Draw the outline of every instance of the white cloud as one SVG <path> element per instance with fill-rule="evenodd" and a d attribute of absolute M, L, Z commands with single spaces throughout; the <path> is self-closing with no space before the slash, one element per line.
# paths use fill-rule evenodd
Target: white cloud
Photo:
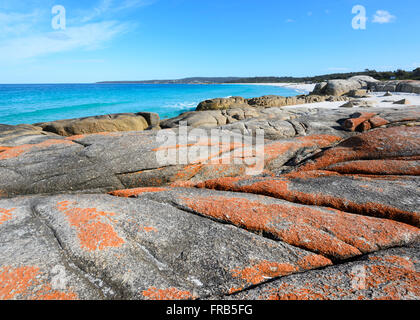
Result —
<path fill-rule="evenodd" d="M 292 23 L 296 21 L 292 19 L 288 19 L 284 21 L 287 23 Z"/>
<path fill-rule="evenodd" d="M 94 50 L 102 47 L 106 42 L 127 31 L 133 25 L 126 23 L 121 23 L 114 21 L 103 21 L 105 22 L 87 24 L 79 27 L 69 27 L 64 31 L 33 35 L 25 37 L 5 40 L 0 42 L 0 61 L 14 62 L 26 59 L 34 58 L 50 54 L 69 51 L 77 49 L 84 50 Z"/>
<path fill-rule="evenodd" d="M 14 12 L 8 13 L 0 12 L 0 38 L 20 35 L 28 32 L 32 30 L 34 24 L 40 21 L 42 14 L 40 10 L 35 10 L 30 13 L 22 13 Z"/>
<path fill-rule="evenodd" d="M 80 22 L 85 23 L 93 20 L 97 18 L 112 14 L 125 10 L 149 5 L 154 3 L 157 0 L 128 0 L 120 1 L 122 0 L 117 1 L 113 0 L 101 0 L 99 4 L 95 7 L 86 11 L 80 13 L 77 15 L 82 17 L 74 21 L 80 20 Z"/>
<path fill-rule="evenodd" d="M 382 24 L 394 22 L 396 19 L 396 17 L 391 14 L 387 11 L 383 10 L 378 10 L 373 17 L 373 23 L 377 23 Z"/>
<path fill-rule="evenodd" d="M 104 47 L 108 42 L 120 35 L 136 27 L 136 22 L 124 21 L 118 21 L 119 13 L 124 14 L 123 10 L 149 5 L 157 0 L 100 0 L 95 7 L 77 12 L 69 15 L 78 18 L 67 19 L 67 29 L 60 31 L 54 31 L 51 27 L 51 12 L 50 7 L 44 10 L 37 9 L 32 12 L 0 12 L 0 64 L 14 63 L 29 59 L 75 50 L 93 50 Z"/>

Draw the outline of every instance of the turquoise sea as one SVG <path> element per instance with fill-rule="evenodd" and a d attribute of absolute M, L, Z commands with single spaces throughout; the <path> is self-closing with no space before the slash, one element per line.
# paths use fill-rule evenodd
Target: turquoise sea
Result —
<path fill-rule="evenodd" d="M 0 124 L 30 124 L 49 121 L 115 113 L 134 112 L 157 112 L 162 119 L 176 116 L 184 112 L 194 110 L 199 102 L 208 99 L 221 97 L 240 96 L 247 98 L 273 94 L 287 96 L 294 96 L 300 94 L 296 91 L 280 87 L 256 85 L 194 85 L 172 84 L 72 84 L 13 85 L 0 85 Z"/>

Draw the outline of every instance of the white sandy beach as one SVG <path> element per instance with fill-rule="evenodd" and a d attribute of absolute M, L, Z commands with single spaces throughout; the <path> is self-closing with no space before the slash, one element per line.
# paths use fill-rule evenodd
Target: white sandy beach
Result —
<path fill-rule="evenodd" d="M 373 103 L 372 107 L 389 108 L 401 108 L 412 105 L 420 105 L 420 94 L 404 93 L 399 93 L 393 92 L 391 96 L 384 96 L 386 92 L 373 92 L 375 93 L 370 93 L 370 97 L 358 99 L 359 100 L 370 101 L 374 102 Z M 316 108 L 335 109 L 340 107 L 346 103 L 341 101 L 339 102 L 328 102 L 327 101 L 323 102 L 298 105 L 299 107 Z M 394 102 L 398 101 L 403 99 L 407 99 L 410 103 L 409 105 L 404 105 L 394 104 Z M 297 106 L 287 106 L 283 109 L 296 108 Z M 353 109 L 358 110 L 358 106 Z"/>
<path fill-rule="evenodd" d="M 397 108 L 403 106 L 403 105 L 394 104 L 394 102 L 404 99 L 407 99 L 410 103 L 410 105 L 420 105 L 420 94 L 407 93 L 393 92 L 391 96 L 384 96 L 386 92 L 374 92 L 369 94 L 371 96 L 367 98 L 362 98 L 358 100 L 371 101 L 374 103 L 374 107 L 389 108 Z M 283 87 L 292 89 L 297 91 L 303 94 L 308 94 L 314 90 L 316 84 L 296 83 L 248 83 L 248 85 L 262 85 Z M 331 109 L 338 108 L 347 102 L 321 102 L 319 103 L 315 103 L 298 105 L 301 107 L 318 108 L 327 108 Z M 296 106 L 287 106 L 286 108 L 296 108 Z"/>
<path fill-rule="evenodd" d="M 251 85 L 270 86 L 274 86 L 287 88 L 292 89 L 302 94 L 307 94 L 313 91 L 315 87 L 316 84 L 295 83 L 235 83 L 238 85 Z"/>

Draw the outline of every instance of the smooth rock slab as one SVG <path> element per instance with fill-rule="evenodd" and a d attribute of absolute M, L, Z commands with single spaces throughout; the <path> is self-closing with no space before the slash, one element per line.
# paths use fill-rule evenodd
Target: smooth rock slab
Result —
<path fill-rule="evenodd" d="M 143 199 L 151 199 L 161 202 L 174 204 L 178 207 L 224 223 L 229 223 L 247 230 L 268 236 L 271 238 L 286 242 L 291 245 L 315 252 L 336 260 L 348 259 L 362 254 L 396 246 L 404 246 L 420 239 L 420 230 L 415 227 L 389 220 L 362 216 L 323 207 L 307 206 L 257 195 L 188 188 L 140 188 L 136 189 L 116 191 L 110 194 L 123 197 L 137 197 Z"/>
<path fill-rule="evenodd" d="M 168 204 L 145 199 L 126 199 L 103 195 L 81 195 L 79 196 L 60 196 L 43 198 L 32 203 L 33 209 L 54 233 L 67 257 L 92 277 L 100 279 L 113 289 L 116 297 L 127 299 L 192 299 L 227 293 L 261 283 L 273 278 L 330 264 L 328 259 L 278 241 L 273 241 L 235 227 L 221 224 L 175 208 Z M 315 261 L 311 266 L 305 261 Z"/>
<path fill-rule="evenodd" d="M 18 199 L 0 201 L 0 300 L 62 300 L 85 299 L 104 299 L 110 292 L 104 287 L 94 283 L 95 279 L 89 277 L 68 259 L 53 233 L 31 209 L 31 199 Z"/>

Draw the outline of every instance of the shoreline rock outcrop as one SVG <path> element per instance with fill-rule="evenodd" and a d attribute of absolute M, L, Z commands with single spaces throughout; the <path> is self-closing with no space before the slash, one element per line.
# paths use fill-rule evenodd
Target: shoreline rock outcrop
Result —
<path fill-rule="evenodd" d="M 96 116 L 72 119 L 61 120 L 34 124 L 34 126 L 42 128 L 43 131 L 57 134 L 63 136 L 71 136 L 83 134 L 91 134 L 103 132 L 141 131 L 148 129 L 158 128 L 159 124 L 159 115 L 155 113 L 138 112 L 140 113 L 125 113 Z"/>

